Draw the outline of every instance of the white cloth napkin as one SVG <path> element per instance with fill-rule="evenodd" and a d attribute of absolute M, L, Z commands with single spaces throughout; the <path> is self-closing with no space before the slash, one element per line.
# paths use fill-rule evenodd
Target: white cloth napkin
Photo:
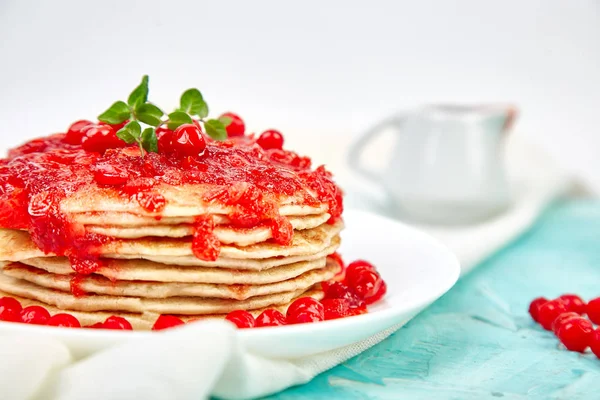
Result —
<path fill-rule="evenodd" d="M 148 339 L 123 344 L 95 354 L 81 361 L 74 361 L 68 349 L 61 343 L 51 339 L 4 337 L 0 340 L 0 398 L 13 400 L 30 399 L 39 400 L 182 399 L 202 399 L 211 395 L 228 399 L 249 399 L 277 392 L 291 386 L 307 382 L 320 373 L 356 355 L 383 340 L 401 326 L 396 326 L 359 343 L 318 355 L 289 360 L 275 360 L 248 352 L 237 338 L 235 329 L 226 321 L 196 322 L 186 326 L 159 333 Z M 522 144 L 511 148 L 508 161 L 514 172 L 515 204 L 507 213 L 475 226 L 452 228 L 421 227 L 448 245 L 460 258 L 465 273 L 480 261 L 525 230 L 551 201 L 569 189 L 572 181 L 554 163 L 534 148 Z M 365 203 L 356 205 L 372 209 L 373 204 Z"/>

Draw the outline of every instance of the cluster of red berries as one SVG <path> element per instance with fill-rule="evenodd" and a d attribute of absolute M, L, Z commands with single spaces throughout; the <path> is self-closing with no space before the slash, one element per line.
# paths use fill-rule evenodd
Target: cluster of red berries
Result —
<path fill-rule="evenodd" d="M 529 306 L 529 312 L 534 321 L 538 322 L 544 329 L 553 331 L 562 344 L 569 350 L 583 352 L 589 347 L 596 356 L 600 358 L 600 328 L 595 329 L 593 324 L 600 325 L 600 297 L 592 300 L 587 303 L 579 296 L 572 294 L 566 294 L 552 300 L 541 297 L 534 299 Z M 587 313 L 587 319 L 583 317 Z"/>
<path fill-rule="evenodd" d="M 323 282 L 324 299 L 319 301 L 311 297 L 303 297 L 296 300 L 288 307 L 286 315 L 275 309 L 268 309 L 264 311 L 256 318 L 250 313 L 244 310 L 237 310 L 227 314 L 226 319 L 232 322 L 239 328 L 247 328 L 285 325 L 316 322 L 363 314 L 367 312 L 366 306 L 382 298 L 387 290 L 387 286 L 372 264 L 362 260 L 358 260 L 348 265 L 340 281 Z"/>
<path fill-rule="evenodd" d="M 27 323 L 28 324 L 75 328 L 83 327 L 80 322 L 74 315 L 66 313 L 59 313 L 52 316 L 44 307 L 35 305 L 23 307 L 17 299 L 10 297 L 2 297 L 0 300 L 0 321 Z M 100 322 L 87 326 L 83 326 L 84 328 L 99 329 L 126 330 L 133 330 L 132 326 L 127 319 L 117 316 L 110 316 L 104 322 Z M 184 324 L 182 320 L 176 317 L 168 315 L 160 315 L 156 321 L 152 329 L 157 330 L 165 329 Z"/>
<path fill-rule="evenodd" d="M 256 318 L 246 310 L 237 310 L 227 314 L 226 319 L 234 323 L 239 328 L 263 327 L 315 322 L 336 319 L 366 313 L 368 304 L 372 304 L 384 296 L 387 290 L 387 286 L 373 265 L 367 261 L 361 260 L 354 261 L 345 268 L 339 254 L 332 255 L 342 267 L 342 272 L 332 281 L 323 283 L 324 299 L 319 301 L 311 297 L 303 297 L 296 300 L 289 306 L 286 315 L 274 309 L 268 309 L 264 311 Z M 0 302 L 0 321 L 17 322 L 40 325 L 76 328 L 82 327 L 78 319 L 69 313 L 60 313 L 53 316 L 43 307 L 34 305 L 23 308 L 19 301 L 10 297 L 1 297 Z M 132 325 L 124 318 L 116 316 L 110 316 L 103 322 L 99 322 L 83 328 L 123 330 L 132 330 Z M 185 324 L 184 320 L 172 315 L 159 315 L 151 330 L 161 330 Z M 597 307 L 596 315 L 600 320 L 600 300 Z"/>
<path fill-rule="evenodd" d="M 81 120 L 73 123 L 69 128 L 64 139 L 66 143 L 74 145 L 80 145 L 87 151 L 102 153 L 109 149 L 124 147 L 128 145 L 124 141 L 117 137 L 116 132 L 125 125 L 127 121 L 121 124 L 115 125 L 111 125 L 100 122 L 96 123 L 86 120 Z"/>
<path fill-rule="evenodd" d="M 38 325 L 42 325 L 68 327 L 79 327 L 81 326 L 78 320 L 70 314 L 60 313 L 53 316 L 44 308 L 40 306 L 28 306 L 23 308 L 19 301 L 10 297 L 2 297 L 0 300 L 0 321 L 19 322 Z"/>
<path fill-rule="evenodd" d="M 116 134 L 128 121 L 115 125 L 111 125 L 100 122 L 96 123 L 86 120 L 80 120 L 73 123 L 66 133 L 64 141 L 69 144 L 82 146 L 85 151 L 103 153 L 107 150 L 128 146 Z M 183 158 L 201 156 L 206 148 L 207 138 L 202 131 L 202 127 L 196 119 L 192 124 L 184 124 L 172 130 L 164 126 L 156 128 L 156 134 L 158 149 L 160 153 L 178 156 Z M 127 182 L 128 176 L 127 171 L 115 166 L 103 165 L 96 167 L 94 171 L 95 180 L 99 183 L 105 185 L 121 185 Z M 277 151 L 282 149 L 284 140 L 282 134 L 275 130 L 267 130 L 256 139 L 256 143 L 264 149 Z M 231 121 L 226 129 L 228 137 L 242 137 L 245 133 L 245 125 L 243 120 L 236 114 L 229 112 L 221 115 L 220 118 L 228 117 Z"/>

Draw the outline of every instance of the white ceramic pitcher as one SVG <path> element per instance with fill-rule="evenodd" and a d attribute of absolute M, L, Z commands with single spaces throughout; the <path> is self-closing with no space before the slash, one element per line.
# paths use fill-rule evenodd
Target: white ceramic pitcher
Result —
<path fill-rule="evenodd" d="M 485 219 L 506 209 L 510 202 L 509 191 L 502 154 L 502 137 L 510 128 L 516 116 L 516 109 L 510 106 L 470 106 L 436 105 L 421 108 L 415 111 L 398 114 L 382 122 L 364 134 L 352 147 L 349 156 L 350 165 L 354 171 L 383 187 L 393 203 L 405 217 L 426 222 L 449 224 L 470 223 Z M 392 155 L 385 168 L 375 171 L 365 167 L 361 160 L 362 153 L 376 136 L 392 128 L 396 134 Z"/>

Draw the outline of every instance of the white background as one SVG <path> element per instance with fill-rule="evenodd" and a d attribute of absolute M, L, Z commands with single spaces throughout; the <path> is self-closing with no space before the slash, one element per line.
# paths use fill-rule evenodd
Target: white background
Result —
<path fill-rule="evenodd" d="M 570 169 L 600 190 L 600 4 L 597 0 L 411 1 L 128 1 L 5 1 L 0 1 L 0 144 L 3 149 L 21 142 L 27 138 L 64 130 L 73 120 L 94 117 L 116 99 L 125 97 L 145 72 L 151 76 L 151 98 L 165 108 L 174 107 L 181 91 L 191 86 L 200 87 L 215 114 L 231 109 L 240 113 L 254 131 L 276 126 L 293 144 L 323 154 L 336 154 L 335 140 L 346 143 L 381 118 L 396 110 L 431 102 L 514 102 L 522 111 L 515 134 L 530 136 Z"/>

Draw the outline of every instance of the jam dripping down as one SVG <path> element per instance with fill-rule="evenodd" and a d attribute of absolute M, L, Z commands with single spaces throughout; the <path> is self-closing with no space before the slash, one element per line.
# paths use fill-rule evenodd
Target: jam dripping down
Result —
<path fill-rule="evenodd" d="M 330 173 L 321 166 L 312 171 L 310 159 L 282 149 L 262 149 L 252 136 L 235 137 L 223 142 L 208 141 L 203 156 L 193 157 L 149 153 L 142 157 L 136 146 L 122 146 L 99 152 L 86 150 L 82 145 L 69 143 L 62 133 L 43 138 L 36 139 L 10 151 L 7 158 L 0 160 L 0 227 L 16 229 L 27 229 L 36 245 L 44 252 L 69 257 L 74 271 L 83 275 L 92 273 L 103 265 L 98 255 L 100 247 L 112 238 L 87 233 L 84 227 L 70 220 L 60 207 L 62 200 L 80 191 L 99 189 L 138 203 L 142 208 L 159 218 L 167 203 L 158 186 L 178 186 L 190 184 L 208 184 L 218 188 L 204 195 L 203 202 L 223 204 L 233 210 L 227 215 L 232 225 L 241 229 L 263 224 L 271 228 L 273 241 L 280 244 L 291 243 L 293 230 L 287 218 L 281 216 L 278 209 L 281 198 L 293 196 L 301 203 L 309 205 L 328 204 L 332 222 L 339 218 L 343 209 L 342 192 L 333 181 Z M 205 260 L 217 260 L 221 245 L 213 233 L 214 225 L 210 217 L 197 217 L 192 245 L 195 256 Z"/>

